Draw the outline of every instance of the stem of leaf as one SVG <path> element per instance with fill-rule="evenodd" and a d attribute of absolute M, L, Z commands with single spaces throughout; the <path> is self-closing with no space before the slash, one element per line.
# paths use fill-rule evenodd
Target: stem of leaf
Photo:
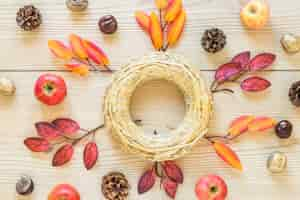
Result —
<path fill-rule="evenodd" d="M 83 139 L 91 135 L 91 134 L 95 134 L 98 130 L 104 128 L 105 126 L 106 125 L 102 124 L 97 127 L 89 131 L 85 134 L 78 138 L 73 141 L 72 144 L 74 146 L 78 143 Z"/>
<path fill-rule="evenodd" d="M 115 71 L 113 70 L 112 70 L 106 65 L 104 65 L 105 69 L 98 69 L 98 67 L 91 62 L 90 59 L 87 59 L 88 64 L 92 67 L 94 71 L 101 72 L 107 72 L 111 73 Z"/>
<path fill-rule="evenodd" d="M 230 89 L 226 88 L 222 88 L 224 89 L 215 89 L 211 91 L 212 93 L 225 92 L 234 93 L 234 91 Z"/>

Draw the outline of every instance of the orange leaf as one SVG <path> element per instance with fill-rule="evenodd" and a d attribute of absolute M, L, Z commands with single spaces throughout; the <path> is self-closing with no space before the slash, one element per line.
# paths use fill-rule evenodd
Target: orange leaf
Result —
<path fill-rule="evenodd" d="M 168 27 L 168 31 L 167 35 L 168 43 L 170 46 L 174 45 L 179 39 L 184 27 L 185 22 L 186 18 L 186 12 L 183 8 L 180 13 L 176 18 L 172 24 Z"/>
<path fill-rule="evenodd" d="M 88 66 L 84 64 L 72 63 L 70 64 L 65 64 L 65 67 L 70 70 L 72 70 L 70 71 L 81 76 L 85 76 L 89 74 L 89 66 Z"/>
<path fill-rule="evenodd" d="M 182 0 L 169 0 L 169 4 L 167 9 L 166 12 L 165 17 L 165 21 L 169 23 L 175 20 L 175 19 L 180 12 L 182 8 Z"/>
<path fill-rule="evenodd" d="M 82 38 L 79 36 L 74 34 L 70 34 L 69 37 L 70 44 L 73 51 L 75 55 L 81 59 L 85 60 L 89 57 L 88 56 L 86 49 L 84 47 Z"/>
<path fill-rule="evenodd" d="M 272 118 L 268 117 L 256 117 L 248 126 L 248 130 L 252 132 L 257 132 L 257 131 L 261 132 L 274 127 L 276 124 L 276 120 Z"/>
<path fill-rule="evenodd" d="M 151 12 L 150 17 L 150 34 L 154 48 L 158 50 L 162 48 L 163 44 L 163 37 L 162 28 L 161 28 L 158 16 L 153 12 Z"/>
<path fill-rule="evenodd" d="M 239 117 L 232 121 L 232 122 L 229 128 L 228 132 L 229 136 L 230 136 L 234 137 L 239 135 L 247 131 L 249 123 L 250 123 L 254 120 L 254 116 L 245 115 L 240 117 Z"/>
<path fill-rule="evenodd" d="M 218 156 L 227 163 L 234 168 L 242 171 L 243 169 L 242 165 L 240 161 L 240 160 L 237 155 L 230 147 L 223 143 L 218 141 L 214 141 L 213 144 L 213 146 Z"/>
<path fill-rule="evenodd" d="M 150 25 L 150 18 L 145 12 L 141 11 L 136 11 L 135 13 L 135 17 L 137 22 L 143 30 L 144 30 L 149 33 Z"/>
<path fill-rule="evenodd" d="M 48 40 L 48 47 L 53 54 L 57 57 L 65 60 L 69 60 L 72 59 L 73 55 L 71 49 L 64 45 L 61 41 L 55 40 Z"/>
<path fill-rule="evenodd" d="M 110 62 L 107 56 L 101 48 L 94 43 L 88 40 L 83 39 L 83 44 L 87 51 L 87 53 L 90 59 L 94 62 L 99 65 L 103 65 L 106 66 L 110 64 Z"/>
<path fill-rule="evenodd" d="M 155 0 L 156 7 L 159 9 L 165 9 L 168 5 L 168 0 Z"/>

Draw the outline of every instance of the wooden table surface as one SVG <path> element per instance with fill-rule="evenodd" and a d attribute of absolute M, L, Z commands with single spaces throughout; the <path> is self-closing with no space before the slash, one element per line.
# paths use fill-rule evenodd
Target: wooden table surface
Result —
<path fill-rule="evenodd" d="M 102 105 L 105 90 L 111 80 L 111 74 L 93 73 L 88 77 L 82 78 L 65 71 L 58 65 L 62 64 L 50 54 L 47 48 L 47 39 L 66 40 L 68 34 L 75 33 L 98 42 L 106 50 L 112 61 L 112 68 L 118 69 L 132 58 L 137 58 L 153 50 L 149 40 L 136 24 L 133 15 L 136 9 L 150 10 L 155 8 L 152 0 L 129 0 L 125 1 L 115 0 L 90 0 L 89 10 L 83 14 L 71 13 L 66 7 L 63 0 L 1 0 L 0 5 L 0 76 L 7 76 L 16 81 L 17 92 L 15 97 L 0 97 L 0 197 L 5 200 L 20 199 L 15 193 L 15 184 L 20 174 L 27 174 L 33 177 L 37 187 L 29 199 L 38 200 L 46 199 L 50 188 L 59 183 L 70 183 L 77 187 L 81 194 L 83 200 L 92 199 L 103 199 L 100 189 L 101 177 L 107 173 L 114 170 L 124 172 L 131 183 L 130 200 L 150 200 L 167 199 L 166 195 L 159 188 L 159 183 L 147 194 L 139 196 L 135 190 L 139 176 L 150 164 L 135 155 L 123 152 L 120 147 L 105 130 L 98 133 L 96 139 L 100 149 L 100 160 L 94 169 L 87 172 L 82 165 L 82 153 L 83 145 L 79 145 L 75 152 L 75 156 L 71 163 L 62 168 L 52 168 L 50 164 L 52 155 L 37 155 L 30 152 L 22 145 L 24 138 L 35 135 L 34 122 L 44 120 L 51 120 L 57 117 L 70 117 L 79 121 L 82 127 L 92 128 L 103 122 Z M 253 54 L 266 51 L 275 53 L 278 57 L 276 63 L 262 75 L 272 81 L 272 87 L 267 92 L 251 95 L 242 93 L 237 85 L 230 86 L 237 92 L 233 95 L 215 94 L 214 116 L 211 122 L 210 134 L 224 134 L 230 120 L 243 114 L 267 115 L 279 119 L 289 119 L 294 125 L 294 136 L 287 141 L 280 141 L 272 132 L 262 134 L 246 135 L 235 141 L 232 145 L 242 160 L 245 169 L 242 174 L 230 168 L 216 156 L 211 146 L 205 142 L 200 143 L 190 154 L 177 161 L 184 171 L 185 179 L 184 184 L 179 187 L 177 199 L 182 200 L 196 199 L 194 193 L 194 185 L 198 177 L 212 173 L 221 175 L 227 181 L 229 188 L 229 199 L 236 200 L 285 200 L 297 198 L 300 194 L 300 169 L 299 165 L 300 149 L 299 145 L 300 111 L 290 104 L 287 93 L 292 82 L 300 79 L 300 55 L 287 56 L 279 45 L 280 36 L 285 32 L 300 33 L 300 4 L 299 0 L 270 1 L 272 13 L 271 22 L 261 31 L 247 31 L 240 23 L 239 14 L 240 4 L 239 0 L 186 0 L 184 4 L 188 13 L 188 21 L 183 37 L 177 47 L 170 50 L 185 56 L 199 69 L 210 84 L 217 66 L 228 61 L 232 56 L 244 50 L 251 50 Z M 184 114 L 184 105 L 181 94 L 172 86 L 158 81 L 145 86 L 137 91 L 133 99 L 132 110 L 133 116 L 143 119 L 148 128 L 155 128 L 163 132 L 166 126 L 177 126 Z M 68 86 L 68 96 L 62 105 L 49 108 L 39 103 L 33 95 L 33 85 L 38 76 L 48 72 L 58 74 L 64 77 Z M 17 9 L 27 3 L 32 3 L 41 10 L 43 17 L 43 24 L 36 32 L 24 32 L 18 28 L 14 20 Z M 201 47 L 200 39 L 204 30 L 214 26 L 224 29 L 229 43 L 222 52 L 214 55 L 207 55 Z M 288 156 L 288 168 L 283 174 L 271 175 L 266 169 L 266 160 L 269 154 L 277 149 L 283 152 Z M 114 14 L 120 23 L 118 33 L 112 36 L 103 36 L 98 30 L 97 21 L 103 14 Z"/>

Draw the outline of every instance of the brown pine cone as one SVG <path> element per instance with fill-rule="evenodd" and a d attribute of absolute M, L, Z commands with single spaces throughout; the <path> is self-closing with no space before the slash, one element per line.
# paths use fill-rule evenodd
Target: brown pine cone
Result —
<path fill-rule="evenodd" d="M 292 104 L 298 107 L 300 106 L 300 81 L 296 81 L 298 82 L 294 82 L 291 86 L 289 90 L 289 98 Z"/>
<path fill-rule="evenodd" d="M 205 31 L 202 38 L 202 46 L 204 49 L 206 51 L 210 53 L 215 53 L 223 49 L 226 44 L 226 36 L 222 30 L 217 28 L 213 28 Z"/>
<path fill-rule="evenodd" d="M 23 29 L 27 31 L 29 31 L 39 27 L 42 22 L 42 17 L 39 10 L 32 5 L 26 5 L 22 8 L 19 8 L 18 13 L 17 11 L 16 21 L 19 26 Z"/>
<path fill-rule="evenodd" d="M 124 174 L 117 172 L 112 172 L 107 175 L 103 177 L 102 182 L 102 192 L 106 199 L 111 200 L 126 200 L 128 196 L 130 187 L 128 181 L 125 176 Z"/>

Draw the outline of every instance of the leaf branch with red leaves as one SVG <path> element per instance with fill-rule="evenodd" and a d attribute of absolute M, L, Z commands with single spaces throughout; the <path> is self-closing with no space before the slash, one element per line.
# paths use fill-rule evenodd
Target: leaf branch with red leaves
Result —
<path fill-rule="evenodd" d="M 30 137 L 25 139 L 24 143 L 27 148 L 33 152 L 48 152 L 53 151 L 54 147 L 59 146 L 58 150 L 56 152 L 53 157 L 52 162 L 52 166 L 57 167 L 64 165 L 69 162 L 72 158 L 74 153 L 74 148 L 77 144 L 85 139 L 89 138 L 90 140 L 85 146 L 84 150 L 83 157 L 84 164 L 86 169 L 89 170 L 95 165 L 98 159 L 98 147 L 94 140 L 94 137 L 97 131 L 105 127 L 102 124 L 95 128 L 90 130 L 82 129 L 77 122 L 71 119 L 67 118 L 59 118 L 49 122 L 44 121 L 35 123 L 35 127 L 38 135 L 38 137 Z M 78 136 L 80 132 L 82 134 L 79 136 Z"/>

